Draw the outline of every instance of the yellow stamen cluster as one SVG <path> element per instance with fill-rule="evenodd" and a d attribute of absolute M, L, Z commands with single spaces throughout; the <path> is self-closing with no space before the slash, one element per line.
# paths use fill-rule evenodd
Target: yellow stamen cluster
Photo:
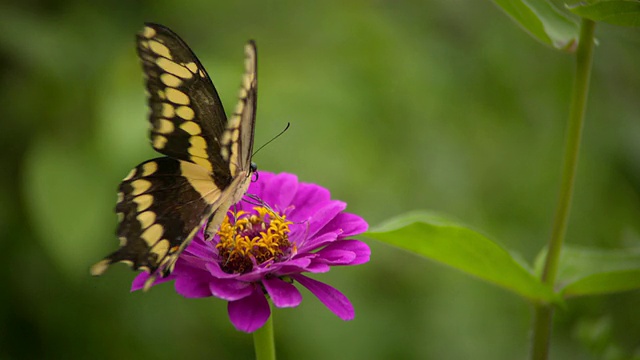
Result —
<path fill-rule="evenodd" d="M 254 207 L 258 215 L 248 213 L 244 211 L 239 211 L 232 216 L 236 219 L 232 225 L 228 215 L 223 221 L 218 231 L 220 241 L 216 246 L 221 259 L 221 267 L 225 272 L 241 274 L 252 270 L 254 265 L 261 264 L 269 260 L 278 261 L 290 254 L 291 244 L 288 239 L 290 221 L 285 220 L 285 215 L 279 215 L 264 207 Z"/>

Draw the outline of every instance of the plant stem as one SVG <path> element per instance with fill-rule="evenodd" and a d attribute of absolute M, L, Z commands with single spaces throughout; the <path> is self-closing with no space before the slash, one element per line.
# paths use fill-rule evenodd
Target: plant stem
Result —
<path fill-rule="evenodd" d="M 271 315 L 267 321 L 264 326 L 257 330 L 253 333 L 255 356 L 256 354 L 256 360 L 276 360 L 275 351 L 274 335 L 273 326 L 273 312 L 272 310 Z"/>
<path fill-rule="evenodd" d="M 553 225 L 541 281 L 551 286 L 555 284 L 558 268 L 560 255 L 565 236 L 573 192 L 587 100 L 593 53 L 595 22 L 583 18 L 578 48 L 576 55 L 576 65 L 572 93 L 571 105 L 567 128 L 563 168 L 559 198 L 554 218 Z M 553 306 L 549 304 L 536 304 L 535 309 L 532 339 L 531 360 L 544 360 L 548 358 L 548 354 L 553 314 Z"/>

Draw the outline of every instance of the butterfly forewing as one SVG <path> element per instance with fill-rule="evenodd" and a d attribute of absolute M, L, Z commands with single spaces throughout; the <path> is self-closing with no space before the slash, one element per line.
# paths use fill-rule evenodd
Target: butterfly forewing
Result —
<path fill-rule="evenodd" d="M 185 42 L 169 29 L 158 24 L 147 24 L 144 31 L 137 36 L 137 48 L 144 72 L 150 110 L 149 118 L 151 125 L 150 135 L 152 146 L 159 152 L 171 157 L 196 163 L 214 173 L 216 182 L 222 187 L 227 186 L 231 181 L 227 165 L 220 157 L 221 150 L 219 140 L 226 128 L 227 121 L 223 107 L 216 90 L 204 68 Z"/>
<path fill-rule="evenodd" d="M 240 92 L 240 98 L 233 115 L 227 120 L 217 92 L 203 67 L 190 49 L 177 35 L 167 28 L 156 24 L 147 24 L 137 38 L 138 54 L 142 61 L 149 99 L 151 130 L 150 135 L 153 147 L 159 152 L 168 156 L 147 161 L 134 168 L 120 184 L 116 209 L 119 221 L 117 232 L 121 245 L 119 249 L 91 268 L 93 275 L 102 274 L 112 262 L 126 262 L 136 269 L 143 269 L 153 274 L 147 288 L 158 273 L 164 276 L 171 272 L 179 255 L 210 216 L 209 229 L 216 230 L 232 204 L 240 200 L 248 188 L 254 128 L 257 90 L 255 44 L 249 42 L 245 48 L 245 72 Z"/>

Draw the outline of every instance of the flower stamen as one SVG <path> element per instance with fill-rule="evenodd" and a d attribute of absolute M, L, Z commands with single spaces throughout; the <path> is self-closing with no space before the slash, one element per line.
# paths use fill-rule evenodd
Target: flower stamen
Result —
<path fill-rule="evenodd" d="M 255 265 L 259 265 L 268 262 L 276 262 L 284 260 L 291 256 L 293 247 L 288 238 L 290 231 L 289 226 L 293 223 L 286 220 L 286 215 L 276 213 L 272 210 L 262 206 L 253 207 L 258 214 L 253 214 L 243 211 L 233 213 L 224 219 L 218 231 L 220 242 L 215 246 L 221 259 L 221 269 L 228 273 L 242 274 L 251 271 Z M 234 219 L 232 224 L 230 218 Z"/>

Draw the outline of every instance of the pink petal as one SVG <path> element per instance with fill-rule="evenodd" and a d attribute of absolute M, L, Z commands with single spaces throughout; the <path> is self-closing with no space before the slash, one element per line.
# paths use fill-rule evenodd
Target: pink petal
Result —
<path fill-rule="evenodd" d="M 316 261 L 313 262 L 308 266 L 305 269 L 306 272 L 315 273 L 325 273 L 329 271 L 331 267 L 327 264 L 316 260 Z"/>
<path fill-rule="evenodd" d="M 299 183 L 297 192 L 295 197 L 292 201 L 292 204 L 298 209 L 292 213 L 291 216 L 296 216 L 295 221 L 306 218 L 313 213 L 308 210 L 318 204 L 321 204 L 330 201 L 330 192 L 326 189 L 315 184 L 303 183 Z"/>
<path fill-rule="evenodd" d="M 287 261 L 287 262 L 280 263 L 274 264 L 270 271 L 280 276 L 281 275 L 287 275 L 295 273 L 299 273 L 307 270 L 307 269 L 312 263 L 311 257 L 316 256 L 312 254 L 305 257 Z"/>
<path fill-rule="evenodd" d="M 145 272 L 141 272 L 143 273 L 140 273 L 134 278 L 130 291 L 136 291 L 142 289 L 145 283 L 149 277 L 149 274 Z"/>
<path fill-rule="evenodd" d="M 312 293 L 330 310 L 340 318 L 343 320 L 352 320 L 355 315 L 353 307 L 345 295 L 334 288 L 321 282 L 312 279 L 299 274 L 290 276 L 308 289 Z"/>
<path fill-rule="evenodd" d="M 133 281 L 130 291 L 132 292 L 143 288 L 146 282 L 150 277 L 149 273 L 145 272 L 140 272 Z M 155 279 L 152 285 L 153 286 L 166 282 L 173 280 L 177 277 L 173 274 L 163 278 L 159 277 Z"/>
<path fill-rule="evenodd" d="M 200 257 L 187 252 L 181 254 L 176 265 L 176 270 L 173 272 L 179 271 L 178 269 L 182 268 L 189 269 L 197 269 L 206 271 L 208 262 L 210 262 L 208 257 Z"/>
<path fill-rule="evenodd" d="M 277 211 L 286 208 L 294 197 L 298 186 L 298 181 L 296 175 L 285 173 L 280 173 L 264 180 L 260 179 L 258 181 L 263 183 L 262 193 L 256 194 L 266 203 Z"/>
<path fill-rule="evenodd" d="M 243 282 L 232 279 L 219 279 L 212 277 L 209 280 L 209 288 L 212 295 L 225 300 L 232 301 L 241 299 L 251 295 L 254 287 L 252 283 Z"/>
<path fill-rule="evenodd" d="M 366 221 L 359 216 L 354 214 L 348 213 L 340 213 L 327 224 L 321 231 L 331 231 L 333 232 L 340 231 L 342 237 L 347 237 L 363 233 L 368 229 L 368 225 Z"/>
<path fill-rule="evenodd" d="M 296 258 L 282 263 L 278 263 L 274 264 L 273 268 L 275 268 L 279 266 L 283 267 L 287 266 L 288 267 L 292 267 L 298 269 L 303 269 L 307 267 L 311 262 L 312 260 L 309 258 L 315 256 L 312 254 L 307 254 L 307 256 Z"/>
<path fill-rule="evenodd" d="M 331 265 L 343 265 L 351 263 L 356 257 L 355 253 L 350 251 L 339 249 L 323 249 L 317 252 L 320 256 L 319 260 Z"/>
<path fill-rule="evenodd" d="M 212 296 L 208 281 L 206 279 L 206 273 L 204 273 L 205 277 L 198 277 L 190 276 L 183 274 L 177 277 L 174 285 L 176 292 L 183 296 L 187 298 L 199 298 Z"/>
<path fill-rule="evenodd" d="M 268 274 L 273 272 L 273 268 L 269 267 L 254 267 L 254 268 L 251 272 L 244 274 L 241 275 L 237 275 L 236 279 L 240 281 L 247 282 L 257 282 L 262 280 L 265 276 L 265 274 Z"/>
<path fill-rule="evenodd" d="M 331 265 L 357 265 L 369 262 L 371 251 L 368 245 L 362 241 L 354 240 L 342 240 L 330 244 L 316 253 L 322 258 L 327 259 L 327 262 Z M 349 255 L 343 254 L 341 252 L 348 252 L 354 255 L 349 260 Z"/>
<path fill-rule="evenodd" d="M 311 251 L 331 243 L 334 242 L 338 239 L 338 234 L 334 233 L 324 233 L 324 234 L 309 238 L 307 235 L 307 238 L 302 240 L 295 239 L 298 246 L 298 253 L 303 253 Z"/>
<path fill-rule="evenodd" d="M 346 203 L 339 201 L 336 200 L 329 202 L 324 206 L 314 211 L 314 213 L 309 218 L 308 236 L 313 237 L 319 231 L 336 216 L 342 211 L 346 208 Z"/>
<path fill-rule="evenodd" d="M 276 206 L 279 210 L 283 210 L 290 205 L 298 189 L 298 181 L 297 176 L 285 173 L 282 173 L 275 176 L 266 187 L 270 190 L 266 191 L 271 194 L 272 202 L 273 206 Z"/>
<path fill-rule="evenodd" d="M 228 312 L 230 320 L 232 323 L 238 330 L 249 333 L 253 332 L 262 327 L 266 322 L 270 315 L 270 307 L 268 302 L 262 292 L 257 286 L 250 295 L 236 301 L 232 301 L 228 303 Z"/>
<path fill-rule="evenodd" d="M 206 264 L 206 268 L 213 277 L 223 279 L 232 279 L 237 277 L 237 274 L 229 273 L 224 272 L 220 267 L 219 263 L 214 261 L 215 262 L 207 262 Z"/>
<path fill-rule="evenodd" d="M 258 171 L 258 181 L 256 182 L 252 181 L 247 192 L 247 193 L 251 194 L 255 194 L 260 196 L 264 192 L 265 184 L 269 182 L 275 175 L 275 174 L 269 172 L 263 171 Z"/>
<path fill-rule="evenodd" d="M 267 291 L 274 305 L 279 308 L 288 307 L 296 307 L 302 302 L 302 296 L 298 289 L 292 284 L 277 278 L 264 279 L 262 283 Z"/>
<path fill-rule="evenodd" d="M 194 239 L 185 250 L 184 254 L 191 254 L 197 257 L 204 259 L 211 259 L 215 254 L 214 248 L 210 242 L 205 242 L 204 240 Z"/>
<path fill-rule="evenodd" d="M 291 205 L 295 208 L 288 214 L 288 219 L 295 222 L 305 221 L 315 214 L 318 209 L 320 209 L 331 202 L 331 195 L 329 194 L 329 190 L 316 186 L 311 186 L 308 184 L 304 184 L 300 183 L 298 187 L 298 192 L 295 198 L 291 201 Z M 309 193 L 308 198 L 300 194 Z"/>

